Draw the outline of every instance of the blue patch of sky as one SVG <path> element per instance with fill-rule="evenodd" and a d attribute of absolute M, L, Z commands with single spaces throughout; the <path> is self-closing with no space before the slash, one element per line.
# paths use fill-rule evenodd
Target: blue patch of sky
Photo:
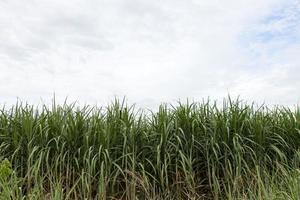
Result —
<path fill-rule="evenodd" d="M 293 45 L 299 43 L 300 45 L 300 1 L 287 1 L 282 7 L 275 9 L 267 16 L 260 20 L 255 24 L 247 27 L 240 35 L 238 39 L 239 44 L 242 49 L 246 49 L 255 44 L 264 44 L 272 46 L 274 48 L 270 48 L 269 53 L 272 54 L 277 52 L 290 45 Z"/>
<path fill-rule="evenodd" d="M 290 16 L 284 13 L 284 12 L 280 14 L 274 14 L 268 17 L 262 21 L 262 25 L 268 26 L 268 24 L 271 28 L 265 31 L 257 32 L 253 34 L 254 38 L 255 39 L 260 42 L 270 42 L 275 39 L 278 40 L 278 39 L 283 40 L 287 44 L 294 42 L 299 42 L 299 36 L 300 16 L 300 12 L 298 13 L 293 12 L 293 14 L 298 14 Z M 272 28 L 272 24 L 276 24 L 277 23 L 285 23 L 281 25 L 282 29 L 277 30 L 275 26 L 273 30 Z"/>

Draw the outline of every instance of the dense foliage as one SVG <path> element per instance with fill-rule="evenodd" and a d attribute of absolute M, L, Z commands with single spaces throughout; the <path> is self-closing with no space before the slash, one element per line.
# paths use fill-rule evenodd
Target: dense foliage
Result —
<path fill-rule="evenodd" d="M 162 104 L 156 112 L 137 110 L 128 106 L 122 101 L 116 101 L 104 108 L 86 106 L 81 108 L 73 104 L 43 106 L 38 109 L 33 106 L 19 103 L 10 108 L 3 108 L 0 112 L 0 162 L 0 199 L 131 199 L 291 199 L 300 199 L 300 110 L 281 107 L 269 108 L 265 106 L 249 105 L 237 100 L 226 99 L 219 107 L 215 102 L 189 103 L 179 103 L 175 106 Z"/>

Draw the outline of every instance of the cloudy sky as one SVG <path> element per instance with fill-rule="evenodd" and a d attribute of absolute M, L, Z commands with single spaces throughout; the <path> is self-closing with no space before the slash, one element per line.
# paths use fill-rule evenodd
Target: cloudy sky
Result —
<path fill-rule="evenodd" d="M 155 106 L 160 102 L 169 102 L 187 98 L 198 100 L 203 98 L 220 99 L 228 94 L 237 95 L 246 100 L 276 104 L 293 105 L 300 102 L 300 0 L 294 0 L 93 0 L 0 0 L 0 102 L 8 104 L 16 102 L 17 98 L 34 103 L 51 99 L 55 93 L 57 99 L 77 100 L 82 103 L 102 103 L 117 97 L 125 96 L 131 101 L 147 107 Z"/>

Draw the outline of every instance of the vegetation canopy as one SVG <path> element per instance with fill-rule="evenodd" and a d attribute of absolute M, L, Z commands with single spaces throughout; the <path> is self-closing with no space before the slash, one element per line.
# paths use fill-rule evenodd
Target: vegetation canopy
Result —
<path fill-rule="evenodd" d="M 57 105 L 54 101 L 52 106 L 43 106 L 39 108 L 26 104 L 18 103 L 14 106 L 0 110 L 0 200 L 15 199 L 53 199 L 57 200 L 68 199 L 197 199 L 262 199 L 300 199 L 300 108 L 292 110 L 286 107 L 275 107 L 259 106 L 227 98 L 220 107 L 214 102 L 179 103 L 175 105 L 162 104 L 156 112 L 146 113 L 142 110 L 135 110 L 133 106 L 128 106 L 125 101 L 116 100 L 104 108 L 85 106 L 80 108 L 74 104 Z"/>

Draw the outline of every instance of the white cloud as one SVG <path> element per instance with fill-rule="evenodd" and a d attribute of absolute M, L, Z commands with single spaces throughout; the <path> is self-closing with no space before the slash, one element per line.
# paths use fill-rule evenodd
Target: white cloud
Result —
<path fill-rule="evenodd" d="M 29 1 L 11 0 L 9 1 L 0 1 L 0 84 L 1 102 L 14 103 L 17 97 L 35 103 L 42 99 L 50 99 L 55 91 L 57 97 L 62 99 L 67 96 L 72 100 L 91 103 L 102 103 L 112 99 L 115 95 L 121 97 L 125 95 L 132 101 L 144 106 L 153 106 L 162 101 L 172 101 L 187 97 L 199 99 L 209 96 L 213 99 L 223 97 L 230 93 L 235 95 L 240 94 L 242 98 L 249 100 L 265 101 L 271 103 L 294 104 L 299 100 L 300 94 L 297 90 L 300 86 L 296 74 L 300 72 L 300 61 L 297 54 L 300 50 L 299 25 L 299 2 L 292 0 L 240 0 L 221 1 L 217 0 L 204 1 L 152 0 L 77 0 L 73 1 L 61 0 L 33 0 Z M 279 10 L 284 14 L 270 18 Z"/>

